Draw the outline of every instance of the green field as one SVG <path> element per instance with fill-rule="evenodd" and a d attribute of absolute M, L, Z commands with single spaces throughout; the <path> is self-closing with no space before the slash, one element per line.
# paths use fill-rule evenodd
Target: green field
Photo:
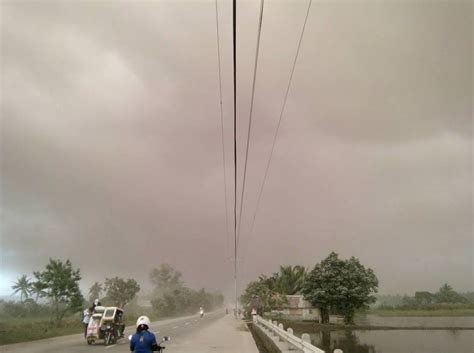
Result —
<path fill-rule="evenodd" d="M 408 310 L 392 309 L 394 310 L 374 309 L 370 310 L 365 313 L 369 314 L 373 314 L 375 315 L 389 317 L 389 316 L 394 317 L 398 316 L 403 317 L 437 317 L 442 316 L 446 317 L 465 316 L 474 316 L 474 309 L 466 308 L 459 309 L 444 309 L 422 310 L 413 310 L 415 309 Z"/>
<path fill-rule="evenodd" d="M 49 317 L 23 318 L 0 318 L 0 345 L 24 342 L 35 340 L 80 333 L 84 331 L 77 313 L 64 319 L 60 325 L 56 327 L 52 324 Z M 158 317 L 155 313 L 146 312 L 149 310 L 141 310 L 140 314 L 133 312 L 126 312 L 125 317 L 125 325 L 134 325 L 138 316 L 143 315 L 148 315 L 151 321 L 157 321 L 172 318 L 170 317 Z"/>
<path fill-rule="evenodd" d="M 57 327 L 51 324 L 49 318 L 35 318 L 31 319 L 25 318 L 4 318 L 0 319 L 0 345 L 22 342 L 52 337 L 78 333 L 82 333 L 82 326 L 80 321 L 76 315 L 72 318 L 65 318 L 61 326 Z"/>
<path fill-rule="evenodd" d="M 8 318 L 4 317 L 0 318 L 0 345 L 24 342 L 35 340 L 80 333 L 83 332 L 83 327 L 80 321 L 79 314 L 75 314 L 64 319 L 58 328 L 53 323 L 52 325 L 49 317 L 21 318 Z M 133 325 L 139 315 L 135 313 L 126 313 L 125 318 L 126 325 Z M 148 313 L 151 320 L 154 321 L 158 319 L 156 315 Z"/>

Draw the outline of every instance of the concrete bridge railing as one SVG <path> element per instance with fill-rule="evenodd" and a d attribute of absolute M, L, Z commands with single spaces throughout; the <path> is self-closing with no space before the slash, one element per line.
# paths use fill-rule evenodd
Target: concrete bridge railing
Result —
<path fill-rule="evenodd" d="M 286 342 L 287 350 L 300 351 L 304 353 L 324 353 L 326 352 L 310 343 L 310 338 L 309 334 L 303 334 L 301 338 L 298 337 L 293 334 L 293 330 L 289 328 L 285 331 L 282 324 L 278 324 L 275 320 L 274 322 L 268 320 L 268 321 L 257 315 L 253 317 L 254 324 L 270 333 L 270 335 L 277 336 L 279 341 Z M 333 353 L 343 353 L 343 351 L 339 349 L 335 349 Z"/>

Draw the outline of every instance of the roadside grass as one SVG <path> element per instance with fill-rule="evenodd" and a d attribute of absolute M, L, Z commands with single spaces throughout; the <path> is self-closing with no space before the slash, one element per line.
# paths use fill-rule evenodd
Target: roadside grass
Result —
<path fill-rule="evenodd" d="M 77 313 L 63 319 L 62 323 L 57 327 L 51 322 L 49 316 L 35 317 L 31 318 L 21 317 L 14 318 L 10 317 L 0 316 L 0 345 L 18 343 L 67 335 L 74 334 L 78 334 L 83 332 L 83 328 L 78 313 Z M 148 315 L 151 321 L 161 321 L 172 317 L 159 317 L 154 313 L 148 311 L 148 310 L 133 310 L 130 312 L 125 311 L 125 325 L 134 325 L 137 319 L 141 315 Z"/>
<path fill-rule="evenodd" d="M 464 308 L 460 309 L 454 308 L 456 309 L 444 309 L 422 310 L 417 310 L 411 309 L 407 310 L 393 309 L 394 310 L 374 309 L 369 310 L 365 313 L 385 317 L 438 317 L 443 316 L 447 317 L 466 316 L 474 316 L 474 309 L 468 308 Z"/>
<path fill-rule="evenodd" d="M 10 344 L 60 336 L 83 332 L 83 329 L 80 320 L 78 320 L 77 315 L 72 316 L 64 319 L 60 326 L 56 327 L 50 320 L 49 317 L 27 318 L 0 318 L 0 345 Z"/>

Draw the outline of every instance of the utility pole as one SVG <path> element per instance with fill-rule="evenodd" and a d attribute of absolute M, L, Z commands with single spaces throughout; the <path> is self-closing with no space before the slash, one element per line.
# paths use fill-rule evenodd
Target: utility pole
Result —
<path fill-rule="evenodd" d="M 235 261 L 234 264 L 234 277 L 235 295 L 235 314 L 237 318 L 238 316 L 238 299 L 237 282 L 237 261 Z"/>
<path fill-rule="evenodd" d="M 237 281 L 237 154 L 236 131 L 236 111 L 237 107 L 236 102 L 236 0 L 233 0 L 233 76 L 234 80 L 233 84 L 234 92 L 234 145 L 234 275 L 235 297 L 235 312 L 236 318 L 238 311 Z"/>

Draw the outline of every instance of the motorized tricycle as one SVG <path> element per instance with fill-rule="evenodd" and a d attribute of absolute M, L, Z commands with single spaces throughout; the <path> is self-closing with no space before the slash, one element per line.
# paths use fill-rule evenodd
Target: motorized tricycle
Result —
<path fill-rule="evenodd" d="M 123 337 L 123 332 L 125 327 L 123 319 L 123 309 L 116 307 L 108 307 L 96 306 L 94 312 L 89 322 L 87 330 L 87 343 L 92 344 L 99 340 L 103 340 L 105 345 L 115 344 L 120 337 Z"/>

